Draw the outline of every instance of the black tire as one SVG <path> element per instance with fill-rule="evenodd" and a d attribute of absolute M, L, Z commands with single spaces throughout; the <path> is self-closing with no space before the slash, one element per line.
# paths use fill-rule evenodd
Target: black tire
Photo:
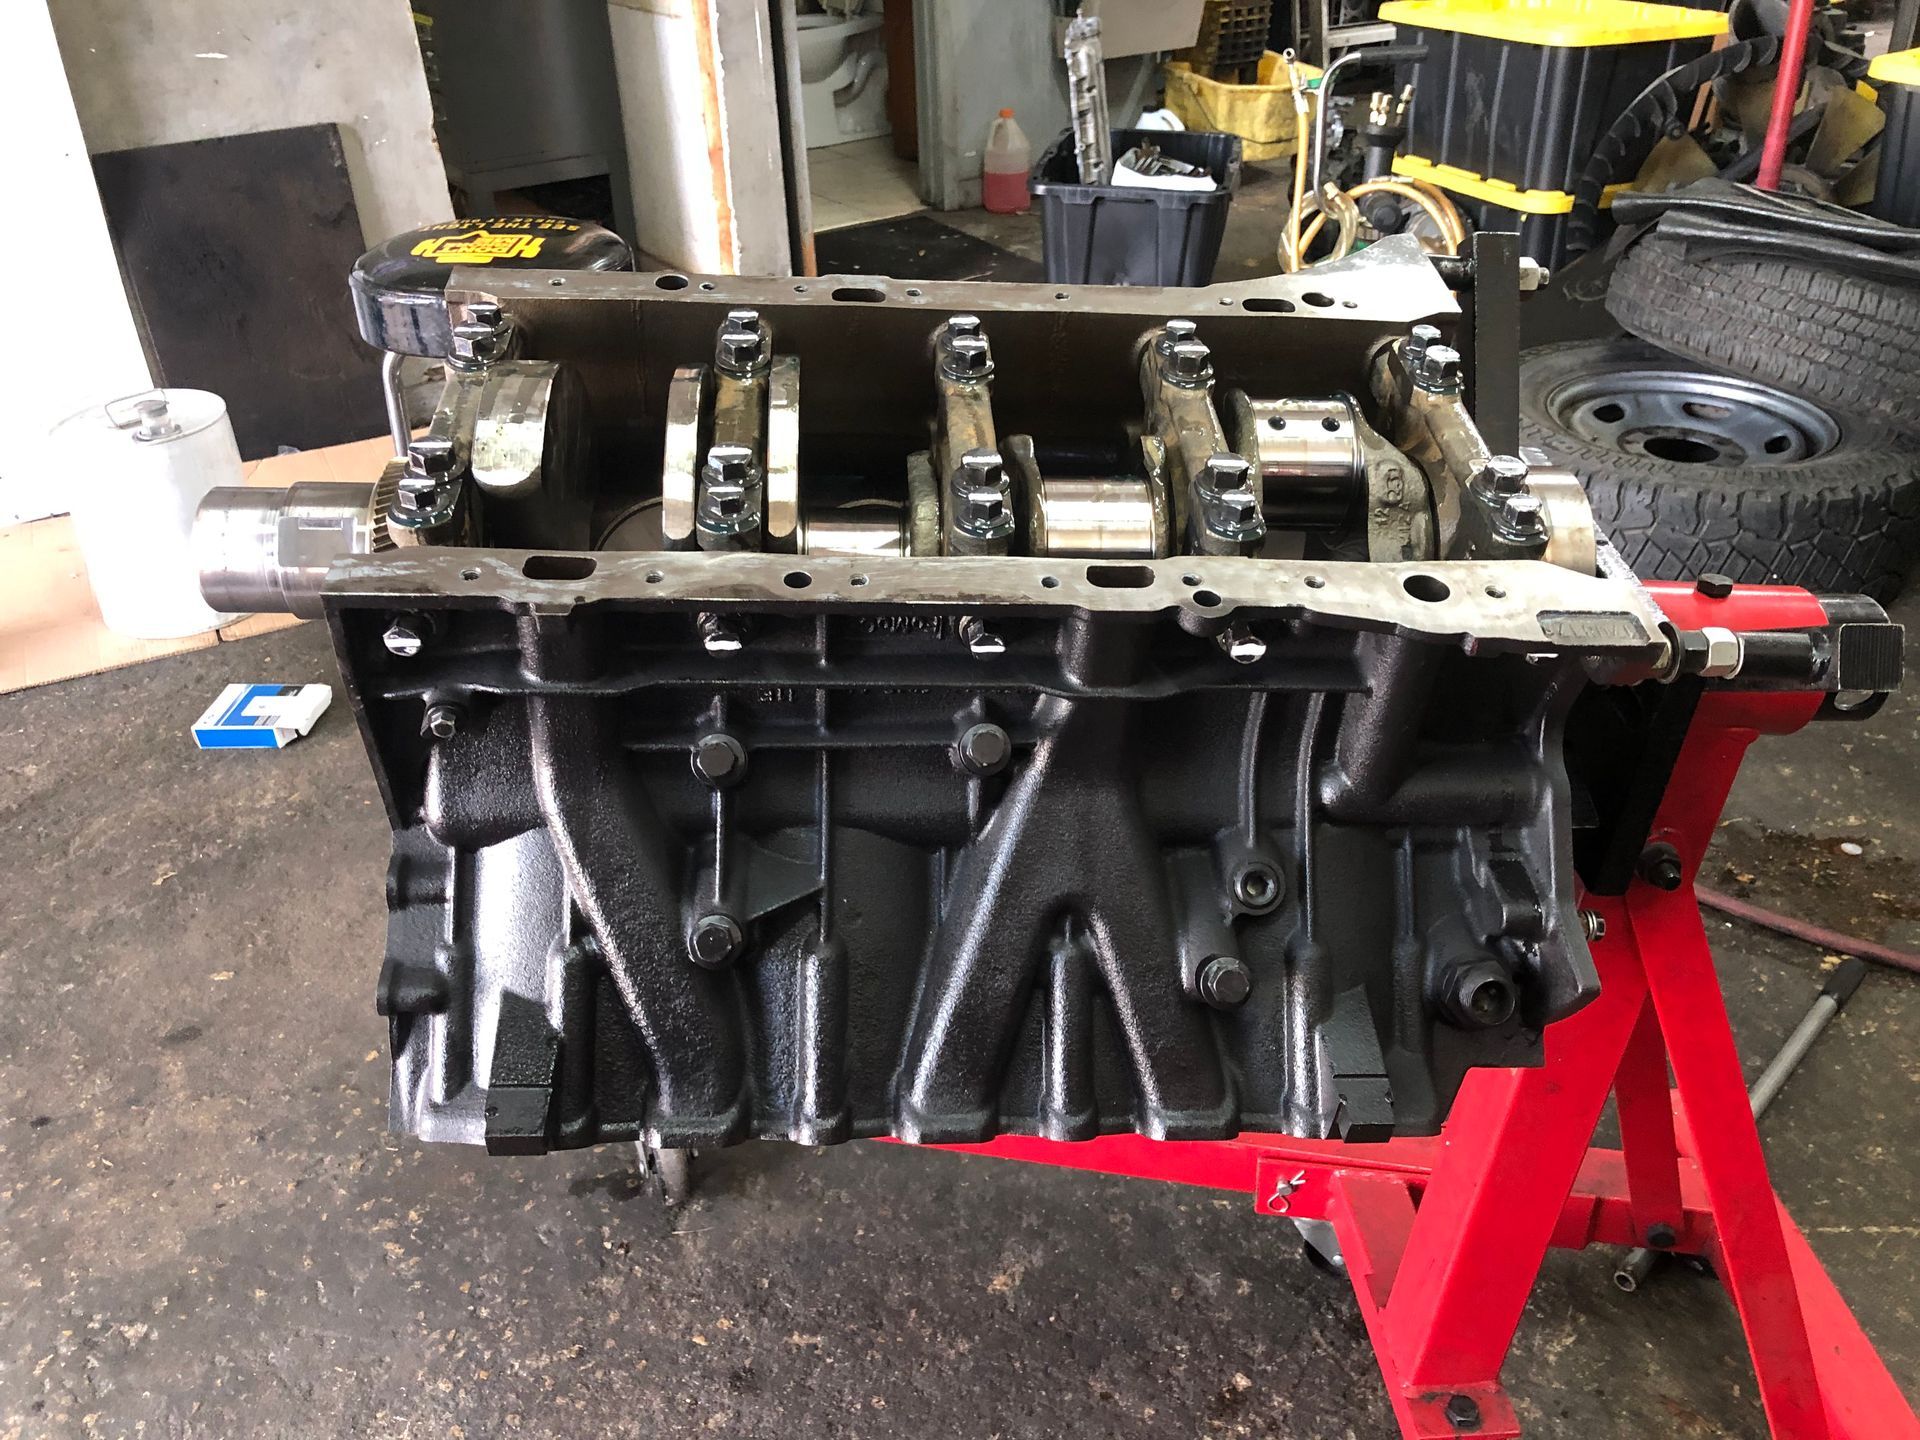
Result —
<path fill-rule="evenodd" d="M 1680 243 L 1655 234 L 1635 243 L 1619 261 L 1608 286 L 1607 309 L 1627 332 L 1684 356 L 1847 412 L 1876 415 L 1910 427 L 1920 426 L 1920 286 L 1835 272 L 1798 259 L 1688 253 Z"/>
<path fill-rule="evenodd" d="M 1920 440 L 1882 420 L 1841 416 L 1763 385 L 1728 376 L 1636 340 L 1602 340 L 1546 346 L 1524 352 L 1521 369 L 1520 424 L 1523 445 L 1543 450 L 1581 477 L 1599 526 L 1641 578 L 1689 580 L 1713 571 L 1741 581 L 1796 584 L 1821 592 L 1863 592 L 1885 601 L 1897 597 L 1920 554 Z M 1747 459 L 1747 448 L 1762 454 L 1782 435 L 1792 436 L 1788 461 Z M 1677 424 L 1656 423 L 1689 405 L 1726 414 L 1701 420 L 1683 412 Z M 1651 395 L 1637 415 L 1634 394 Z"/>

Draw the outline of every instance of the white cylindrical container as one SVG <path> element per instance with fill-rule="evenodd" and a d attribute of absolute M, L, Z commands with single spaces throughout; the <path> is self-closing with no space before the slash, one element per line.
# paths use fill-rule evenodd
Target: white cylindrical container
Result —
<path fill-rule="evenodd" d="M 212 393 L 187 388 L 145 392 L 81 411 L 54 427 L 49 455 L 63 476 L 76 535 L 103 619 L 112 630 L 137 638 L 174 638 L 200 633 L 237 618 L 211 609 L 202 599 L 190 541 L 197 506 L 211 488 L 243 483 L 242 463 L 223 400 Z"/>

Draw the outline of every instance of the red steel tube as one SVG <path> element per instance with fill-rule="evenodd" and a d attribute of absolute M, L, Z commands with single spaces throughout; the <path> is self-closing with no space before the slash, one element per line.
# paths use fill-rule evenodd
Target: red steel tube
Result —
<path fill-rule="evenodd" d="M 1781 49 L 1767 130 L 1755 184 L 1761 190 L 1774 191 L 1779 188 L 1793 112 L 1799 95 L 1815 0 L 1791 0 Z"/>

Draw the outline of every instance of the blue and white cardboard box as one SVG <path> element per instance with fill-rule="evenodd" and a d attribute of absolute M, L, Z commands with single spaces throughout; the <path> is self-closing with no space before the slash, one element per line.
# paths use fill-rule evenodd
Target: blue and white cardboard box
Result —
<path fill-rule="evenodd" d="M 322 684 L 291 685 L 235 683 L 225 687 L 218 698 L 194 724 L 193 735 L 199 748 L 281 748 L 308 732 L 331 703 L 332 687 Z"/>

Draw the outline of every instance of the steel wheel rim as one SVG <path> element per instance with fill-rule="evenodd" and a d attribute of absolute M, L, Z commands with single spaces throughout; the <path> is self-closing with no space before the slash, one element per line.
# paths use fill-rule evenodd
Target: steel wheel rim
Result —
<path fill-rule="evenodd" d="M 1578 438 L 1622 452 L 1705 469 L 1792 463 L 1825 455 L 1839 443 L 1840 427 L 1825 410 L 1803 399 L 1757 382 L 1673 366 L 1652 364 L 1611 368 L 1566 382 L 1552 391 L 1547 408 L 1555 423 Z"/>

